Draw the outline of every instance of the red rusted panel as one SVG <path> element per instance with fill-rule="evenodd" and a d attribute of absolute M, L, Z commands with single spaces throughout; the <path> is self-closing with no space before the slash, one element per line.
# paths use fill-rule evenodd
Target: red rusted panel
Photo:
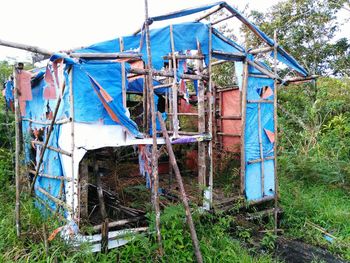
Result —
<path fill-rule="evenodd" d="M 236 120 L 230 119 L 222 119 L 221 124 L 221 132 L 228 135 L 222 135 L 222 141 L 223 147 L 225 151 L 233 152 L 237 153 L 240 152 L 240 145 L 241 123 L 241 119 Z M 241 99 L 239 90 L 230 90 L 221 92 L 221 117 L 229 117 L 227 118 L 237 117 L 241 116 Z"/>
<path fill-rule="evenodd" d="M 229 91 L 225 91 L 221 92 L 222 98 L 222 102 L 221 106 L 222 108 L 221 110 L 222 116 L 239 115 L 241 114 L 241 108 L 240 95 L 240 91 L 238 90 L 227 90 Z"/>

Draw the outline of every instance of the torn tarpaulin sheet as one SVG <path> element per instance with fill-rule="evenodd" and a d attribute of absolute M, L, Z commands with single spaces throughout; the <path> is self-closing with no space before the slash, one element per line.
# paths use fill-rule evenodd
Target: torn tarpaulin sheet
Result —
<path fill-rule="evenodd" d="M 139 165 L 140 173 L 146 180 L 146 186 L 147 188 L 151 188 L 152 186 L 150 175 L 152 174 L 151 157 L 151 150 L 149 145 L 140 145 L 138 146 L 139 150 Z"/>
<path fill-rule="evenodd" d="M 50 67 L 51 66 L 47 65 L 45 75 L 45 81 L 47 84 L 47 85 L 44 89 L 43 95 L 44 99 L 48 100 L 52 99 L 56 99 L 57 97 L 56 92 L 56 88 L 54 83 L 54 79 L 50 69 Z"/>
<path fill-rule="evenodd" d="M 21 116 L 25 116 L 26 112 L 26 101 L 31 101 L 32 99 L 31 81 L 32 75 L 30 72 L 23 70 L 19 70 L 21 71 L 17 71 L 16 78 L 16 83 L 18 90 L 19 104 L 20 108 Z"/>
<path fill-rule="evenodd" d="M 17 72 L 16 77 L 16 83 L 18 88 L 19 96 L 19 100 L 28 101 L 32 100 L 31 82 L 32 74 L 29 72 L 24 70 L 20 70 L 22 71 Z"/>
<path fill-rule="evenodd" d="M 138 138 L 143 138 L 142 132 L 141 134 L 138 129 L 137 124 L 126 115 L 126 109 L 124 109 L 123 105 L 119 105 L 115 103 L 114 102 L 112 97 L 108 94 L 106 90 L 102 88 L 98 82 L 90 75 L 87 73 L 88 76 L 90 80 L 92 86 L 94 90 L 98 96 L 108 114 L 111 118 L 114 121 L 124 126 L 128 132 Z"/>

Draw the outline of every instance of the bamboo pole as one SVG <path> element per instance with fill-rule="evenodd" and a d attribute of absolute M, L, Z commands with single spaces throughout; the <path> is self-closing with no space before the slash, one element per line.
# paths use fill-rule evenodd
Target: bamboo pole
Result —
<path fill-rule="evenodd" d="M 206 184 L 206 146 L 205 142 L 198 142 L 198 185 L 201 192 Z M 205 116 L 205 90 L 204 83 L 203 81 L 199 81 L 198 86 L 198 132 L 201 133 L 205 133 L 206 129 Z M 198 70 L 200 74 L 203 70 L 203 61 L 198 61 Z M 197 40 L 197 51 L 199 55 L 202 55 L 200 44 Z"/>
<path fill-rule="evenodd" d="M 211 23 L 212 26 L 222 22 L 228 19 L 235 17 L 235 15 L 229 15 L 229 16 L 219 19 Z"/>
<path fill-rule="evenodd" d="M 38 47 L 24 44 L 16 43 L 17 42 L 8 41 L 0 39 L 0 46 L 4 46 L 19 49 L 24 50 L 35 53 L 42 54 L 47 56 L 51 56 L 54 52 L 49 51 L 45 49 Z"/>
<path fill-rule="evenodd" d="M 72 210 L 68 207 L 66 203 L 53 196 L 48 192 L 44 189 L 38 186 L 37 185 L 36 189 L 47 197 L 53 202 L 57 204 L 55 205 L 59 205 L 63 207 L 69 211 L 70 211 Z"/>
<path fill-rule="evenodd" d="M 66 155 L 70 157 L 72 156 L 72 154 L 66 151 L 59 148 L 58 148 L 51 146 L 47 146 L 47 149 L 60 153 L 64 155 Z M 31 143 L 38 145 L 44 146 L 44 142 L 38 141 L 31 141 Z"/>
<path fill-rule="evenodd" d="M 163 136 L 165 139 L 170 161 L 174 170 L 176 179 L 179 186 L 181 197 L 185 210 L 186 215 L 187 223 L 189 227 L 192 241 L 194 249 L 197 262 L 203 262 L 202 255 L 201 255 L 199 243 L 194 225 L 192 218 L 190 209 L 188 201 L 183 183 L 179 168 L 176 161 L 175 155 L 173 151 L 171 143 L 167 132 L 165 124 L 163 120 L 160 112 L 158 112 L 158 116 L 163 134 Z"/>
<path fill-rule="evenodd" d="M 41 177 L 52 179 L 54 179 L 64 181 L 70 181 L 73 179 L 64 176 L 52 175 L 39 173 L 38 176 Z M 37 171 L 29 169 L 31 170 L 28 170 L 29 173 L 33 174 L 37 173 L 35 172 Z"/>
<path fill-rule="evenodd" d="M 125 76 L 126 72 L 125 67 L 125 62 L 121 62 L 121 66 L 122 82 L 122 89 L 123 105 L 125 109 L 126 107 L 126 83 Z M 120 48 L 120 52 L 123 52 L 124 50 L 124 44 L 123 37 L 120 37 L 119 40 Z"/>
<path fill-rule="evenodd" d="M 258 107 L 258 137 L 260 154 L 260 158 L 262 161 L 260 162 L 261 174 L 261 187 L 262 199 L 265 195 L 265 189 L 264 191 L 265 185 L 264 166 L 264 157 L 263 150 L 262 137 L 262 133 L 261 114 L 261 105 L 259 102 Z"/>
<path fill-rule="evenodd" d="M 273 79 L 278 79 L 276 80 L 282 81 L 278 76 L 271 72 L 267 69 L 255 62 L 248 60 L 247 60 L 249 64 L 257 69 L 262 73 Z"/>
<path fill-rule="evenodd" d="M 177 75 L 177 64 L 175 51 L 175 47 L 173 33 L 173 25 L 170 25 L 170 36 L 172 55 L 172 60 L 173 64 L 172 64 L 174 75 L 174 79 L 172 91 L 173 113 L 172 111 L 173 117 L 172 115 L 173 125 L 173 129 L 174 133 L 173 135 L 175 138 L 178 137 L 179 120 L 177 115 L 178 111 L 178 107 L 177 102 L 178 104 L 178 100 Z"/>
<path fill-rule="evenodd" d="M 71 169 L 72 173 L 71 176 L 72 180 L 71 184 L 72 190 L 72 212 L 73 210 L 72 217 L 74 218 L 75 214 L 78 218 L 78 225 L 80 222 L 80 217 L 79 219 L 80 210 L 80 206 L 78 205 L 80 200 L 80 182 L 79 178 L 75 178 L 74 169 L 75 164 L 74 163 L 75 140 L 75 132 L 74 130 L 75 126 L 74 99 L 73 82 L 74 68 L 72 67 L 69 73 L 69 94 L 70 108 L 71 128 Z M 76 193 L 78 196 L 77 201 L 78 199 L 78 203 L 77 205 L 78 211 L 75 211 L 75 188 L 77 188 Z"/>
<path fill-rule="evenodd" d="M 52 122 L 47 122 L 35 120 L 27 118 L 22 118 L 22 121 L 27 121 L 31 123 L 39 124 L 44 125 L 50 125 L 51 123 Z M 56 126 L 57 124 L 61 124 L 70 123 L 72 121 L 71 118 L 64 118 L 66 119 L 59 120 L 55 122 Z"/>
<path fill-rule="evenodd" d="M 211 62 L 212 58 L 211 54 L 212 46 L 212 26 L 210 23 L 209 28 L 209 37 L 208 35 L 209 43 L 209 56 L 208 73 L 209 77 L 208 86 L 208 92 L 207 96 L 208 100 L 208 131 L 211 138 L 213 138 L 213 108 L 214 100 L 213 96 L 212 81 L 212 75 L 211 77 L 212 71 Z M 213 200 L 213 149 L 213 143 L 212 139 L 211 139 L 208 144 L 208 150 L 209 168 L 209 172 L 208 170 L 209 176 L 208 186 L 209 188 L 209 210 L 212 206 Z"/>
<path fill-rule="evenodd" d="M 240 61 L 246 58 L 245 54 L 244 54 L 240 52 L 225 52 L 217 50 L 213 50 L 210 52 L 214 55 L 219 55 L 228 57 L 234 59 L 238 59 L 236 60 Z"/>
<path fill-rule="evenodd" d="M 270 52 L 274 50 L 273 47 L 265 47 L 261 48 L 258 48 L 249 50 L 248 53 L 251 54 L 256 55 L 258 54 Z"/>
<path fill-rule="evenodd" d="M 278 122 L 277 109 L 277 81 L 275 78 L 274 83 L 274 132 L 275 136 L 274 147 L 274 182 L 275 193 L 274 200 L 274 219 L 275 223 L 274 230 L 275 235 L 277 235 L 278 223 L 278 185 L 277 164 L 277 149 L 278 133 L 277 120 Z M 277 75 L 277 51 L 278 47 L 277 40 L 277 33 L 275 29 L 274 34 L 274 75 Z"/>
<path fill-rule="evenodd" d="M 15 67 L 14 72 L 14 89 L 15 123 L 15 140 L 16 138 L 15 145 L 15 176 L 16 192 L 15 211 L 16 225 L 16 229 L 17 237 L 20 237 L 21 232 L 20 211 L 20 123 L 21 119 L 19 106 L 18 89 L 16 81 L 17 74 L 17 70 Z"/>
<path fill-rule="evenodd" d="M 246 171 L 245 154 L 245 139 L 246 119 L 246 114 L 247 96 L 248 76 L 248 64 L 246 60 L 244 63 L 243 70 L 242 91 L 242 99 L 241 106 L 242 117 L 241 138 L 241 157 L 240 155 L 241 161 L 241 171 L 240 175 L 241 179 L 240 186 L 240 191 L 242 195 L 244 194 L 245 190 L 245 175 Z"/>
<path fill-rule="evenodd" d="M 174 57 L 175 56 L 175 59 L 183 59 L 181 60 L 188 59 L 194 59 L 192 60 L 196 59 L 203 60 L 205 56 L 196 54 L 192 55 L 191 53 L 191 55 L 179 54 L 175 54 L 175 55 L 171 55 L 163 56 L 163 59 L 166 60 L 173 59 Z M 172 25 L 169 26 L 172 28 Z M 172 33 L 172 30 L 171 31 Z"/>
<path fill-rule="evenodd" d="M 142 56 L 142 54 L 138 53 L 125 53 L 119 52 L 121 53 L 71 53 L 70 56 L 74 58 L 96 59 L 134 59 L 141 58 Z"/>
<path fill-rule="evenodd" d="M 108 227 L 110 228 L 119 226 L 123 226 L 127 224 L 138 222 L 140 220 L 145 219 L 145 216 L 139 216 L 132 218 L 128 219 L 124 219 L 116 221 L 110 222 L 108 223 Z M 93 226 L 93 230 L 96 231 L 98 231 L 102 229 L 102 224 L 98 225 Z"/>
<path fill-rule="evenodd" d="M 152 65 L 151 48 L 149 28 L 148 6 L 148 2 L 149 1 L 145 0 L 145 29 L 146 39 L 147 59 L 148 79 L 149 100 L 150 100 L 152 131 L 152 142 L 153 140 L 152 149 L 152 166 L 153 188 L 153 193 L 152 191 L 154 210 L 155 208 L 156 233 L 159 247 L 159 251 L 161 256 L 163 255 L 163 251 L 161 234 L 160 229 L 160 217 L 159 196 L 158 189 L 159 185 L 158 170 L 158 154 L 157 139 L 156 118 L 156 114 L 154 102 L 154 95 L 152 75 Z"/>
<path fill-rule="evenodd" d="M 213 10 L 203 15 L 195 20 L 197 22 L 198 22 L 208 17 L 217 12 L 223 8 L 223 5 L 219 4 L 221 5 L 218 6 Z"/>

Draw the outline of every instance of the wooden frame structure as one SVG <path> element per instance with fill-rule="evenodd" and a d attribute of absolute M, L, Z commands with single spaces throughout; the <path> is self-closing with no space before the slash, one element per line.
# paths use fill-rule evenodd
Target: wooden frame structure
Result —
<path fill-rule="evenodd" d="M 241 115 L 240 154 L 241 162 L 240 179 L 240 195 L 245 193 L 245 139 L 246 115 L 247 104 L 257 104 L 258 110 L 259 144 L 260 158 L 249 163 L 261 163 L 261 189 L 263 198 L 259 202 L 272 199 L 264 196 L 264 160 L 274 160 L 274 204 L 275 232 L 277 235 L 278 192 L 277 169 L 277 91 L 280 84 L 313 80 L 314 76 L 281 80 L 277 73 L 278 64 L 277 55 L 279 48 L 275 32 L 273 46 L 265 40 L 256 29 L 246 22 L 246 19 L 224 2 L 196 20 L 209 19 L 209 64 L 205 65 L 202 47 L 197 42 L 197 50 L 192 50 L 191 54 L 180 54 L 175 48 L 172 24 L 170 28 L 171 53 L 164 57 L 168 62 L 168 69 L 162 70 L 153 70 L 152 63 L 150 28 L 151 20 L 148 15 L 148 4 L 145 0 L 145 22 L 143 26 L 147 53 L 146 67 L 142 69 L 131 69 L 129 73 L 144 77 L 143 103 L 144 115 L 144 130 L 148 131 L 152 126 L 152 138 L 146 138 L 141 144 L 152 144 L 152 201 L 156 216 L 156 230 L 160 253 L 162 254 L 162 241 L 160 229 L 159 182 L 158 169 L 159 145 L 167 145 L 171 166 L 170 173 L 175 172 L 176 178 L 181 190 L 181 198 L 186 210 L 186 214 L 195 250 L 195 254 L 198 262 L 202 262 L 198 241 L 192 220 L 187 198 L 171 144 L 171 140 L 177 139 L 184 135 L 189 135 L 203 137 L 198 143 L 198 186 L 202 192 L 204 209 L 211 209 L 213 205 L 214 173 L 215 167 L 214 152 L 220 136 L 238 136 L 220 131 L 216 125 L 217 115 L 216 94 L 220 93 L 212 79 L 212 67 L 226 61 L 213 61 L 212 55 L 221 55 L 233 60 L 238 59 L 243 61 L 243 72 L 241 89 Z M 71 170 L 74 171 L 75 137 L 74 103 L 73 88 L 71 85 L 69 94 L 70 106 L 70 119 L 56 121 L 56 116 L 60 106 L 61 96 L 57 102 L 52 121 L 40 123 L 49 127 L 45 142 L 40 143 L 43 147 L 36 171 L 30 171 L 34 176 L 31 188 L 33 192 L 36 179 L 42 177 L 61 180 L 60 198 L 56 198 L 43 189 L 37 189 L 58 205 L 58 209 L 63 208 L 71 213 L 71 218 L 79 218 L 81 212 L 77 205 L 80 201 L 81 181 L 73 176 L 72 178 L 39 173 L 45 150 L 56 151 L 71 158 Z M 249 55 L 256 56 L 267 52 L 274 51 L 273 64 L 273 71 L 252 60 L 247 59 L 247 55 L 239 52 L 227 53 L 212 49 L 212 36 L 214 35 L 227 42 L 213 30 L 213 26 L 236 17 L 268 46 L 248 50 Z M 273 101 L 263 100 L 247 100 L 248 77 L 253 75 L 247 71 L 250 66 L 263 73 L 261 77 L 274 79 L 274 96 Z M 275 136 L 274 146 L 274 157 L 264 157 L 262 140 L 261 107 L 265 102 L 273 105 L 274 132 Z M 198 111 L 194 113 L 179 113 L 179 80 L 194 80 L 198 81 L 197 105 Z M 71 123 L 71 151 L 48 146 L 52 130 L 54 125 Z M 96 59 L 100 60 L 123 59 L 141 59 L 142 54 L 131 54 L 124 51 L 123 38 L 120 38 L 120 53 L 66 53 L 72 58 Z M 15 84 L 16 132 L 16 217 L 17 234 L 20 235 L 19 146 L 19 123 L 21 119 L 18 112 L 18 105 L 17 90 Z M 97 179 L 100 207 L 104 220 L 103 224 L 96 226 L 96 230 L 101 230 L 102 250 L 108 249 L 108 228 L 130 222 L 126 221 L 109 222 L 105 210 L 101 185 Z M 155 89 L 169 87 L 170 91 L 166 93 L 166 111 L 170 117 L 168 128 L 155 108 L 154 99 Z M 183 131 L 179 129 L 179 116 L 190 116 L 198 118 L 198 132 Z M 47 55 L 54 54 L 41 48 L 0 40 L 0 44 Z M 179 60 L 190 60 L 197 65 L 195 72 L 191 73 L 176 74 Z M 125 63 L 122 61 L 122 88 L 123 104 L 126 108 L 127 97 L 125 71 Z M 72 193 L 71 204 L 64 203 L 63 181 L 70 184 Z M 229 12 L 229 16 L 211 22 L 210 17 L 223 8 Z M 152 80 L 157 77 L 163 77 L 163 84 L 154 87 Z M 163 138 L 158 138 L 159 133 L 156 128 L 157 117 L 160 120 Z M 99 180 L 98 168 L 94 167 L 94 172 Z M 238 116 L 225 117 L 233 120 Z M 23 119 L 23 121 L 36 122 L 30 119 Z M 72 84 L 72 71 L 69 75 Z"/>

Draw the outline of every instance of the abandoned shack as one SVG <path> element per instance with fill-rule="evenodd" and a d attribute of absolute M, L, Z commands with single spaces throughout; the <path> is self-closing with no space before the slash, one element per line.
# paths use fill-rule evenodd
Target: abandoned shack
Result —
<path fill-rule="evenodd" d="M 140 32 L 72 51 L 52 54 L 46 68 L 30 71 L 17 68 L 14 72 L 14 80 L 9 80 L 4 93 L 9 104 L 18 104 L 26 163 L 38 207 L 45 213 L 49 212 L 61 217 L 69 226 L 61 230 L 78 243 L 84 241 L 93 242 L 93 251 L 99 251 L 103 245 L 103 238 L 107 239 L 106 247 L 111 248 L 125 244 L 124 234 L 148 230 L 144 217 L 153 192 L 155 209 L 159 209 L 159 195 L 163 205 L 178 201 L 182 191 L 175 182 L 177 175 L 170 154 L 165 151 L 167 144 L 167 132 L 181 174 L 187 198 L 206 210 L 229 206 L 229 201 L 241 195 L 249 202 L 260 202 L 277 199 L 276 141 L 277 137 L 277 91 L 279 86 L 293 82 L 307 81 L 310 77 L 304 68 L 277 43 L 275 38 L 271 39 L 235 9 L 225 2 L 213 4 L 146 19 Z M 241 22 L 261 40 L 262 46 L 252 49 L 240 45 L 220 32 L 214 26 L 228 19 L 234 19 L 234 23 Z M 212 80 L 212 68 L 221 63 L 234 63 L 236 83 L 221 87 Z M 208 11 L 194 22 L 179 23 L 153 29 L 148 29 L 153 23 L 203 12 Z M 277 63 L 282 63 L 298 76 L 291 79 L 281 79 L 278 75 Z M 200 22 L 221 10 L 225 10 L 227 17 L 214 21 Z M 96 235 L 88 235 L 83 231 L 86 225 L 92 225 Z M 270 56 L 271 67 L 264 61 Z"/>

